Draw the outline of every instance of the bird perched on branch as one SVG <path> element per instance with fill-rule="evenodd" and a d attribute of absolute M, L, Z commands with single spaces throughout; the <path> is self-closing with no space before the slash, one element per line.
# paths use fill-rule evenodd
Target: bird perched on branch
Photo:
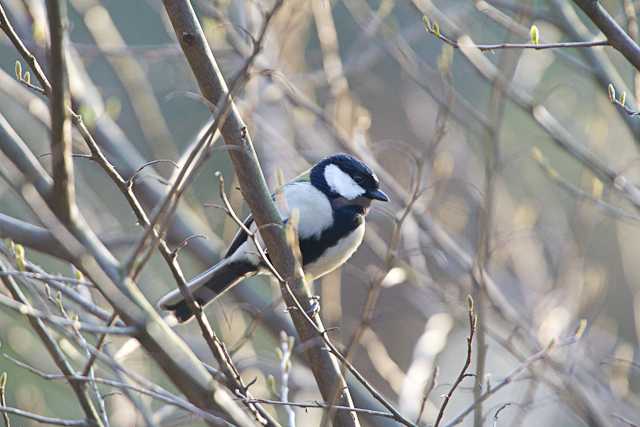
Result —
<path fill-rule="evenodd" d="M 388 201 L 388 197 L 379 187 L 379 180 L 366 164 L 350 155 L 338 154 L 325 158 L 312 167 L 309 172 L 284 185 L 280 191 L 284 198 L 284 206 L 278 206 L 284 222 L 296 208 L 300 214 L 297 229 L 302 265 L 306 277 L 312 281 L 338 268 L 348 260 L 360 245 L 363 239 L 365 227 L 365 217 L 373 200 Z M 241 229 L 236 235 L 223 258 L 215 265 L 197 276 L 187 284 L 196 302 L 203 307 L 244 279 L 255 275 L 269 273 L 252 239 Z M 160 308 L 171 311 L 181 323 L 194 316 L 178 288 L 164 296 L 158 303 Z M 257 229 L 251 215 L 244 223 L 249 230 Z"/>

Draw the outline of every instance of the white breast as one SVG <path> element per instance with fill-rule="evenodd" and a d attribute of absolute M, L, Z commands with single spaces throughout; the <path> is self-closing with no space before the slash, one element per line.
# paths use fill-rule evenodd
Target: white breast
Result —
<path fill-rule="evenodd" d="M 316 279 L 336 269 L 346 262 L 358 248 L 362 242 L 365 231 L 365 226 L 364 222 L 351 233 L 337 242 L 335 246 L 328 248 L 324 254 L 316 261 L 305 266 L 304 270 L 311 280 Z"/>
<path fill-rule="evenodd" d="M 333 221 L 333 211 L 329 200 L 323 193 L 308 182 L 291 183 L 284 187 L 284 194 L 287 206 L 287 210 L 282 217 L 287 218 L 292 210 L 298 209 L 300 217 L 298 227 L 298 233 L 300 238 L 307 238 L 313 236 L 319 237 L 324 230 L 332 225 Z M 281 206 L 277 207 L 282 210 Z"/>

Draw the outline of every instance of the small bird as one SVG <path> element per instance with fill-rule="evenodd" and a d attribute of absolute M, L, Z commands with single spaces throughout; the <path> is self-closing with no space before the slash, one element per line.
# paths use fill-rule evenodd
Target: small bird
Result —
<path fill-rule="evenodd" d="M 317 279 L 341 266 L 352 256 L 363 240 L 365 229 L 365 217 L 373 200 L 388 201 L 388 197 L 379 187 L 379 180 L 373 171 L 363 162 L 348 154 L 337 154 L 325 158 L 312 167 L 309 172 L 284 185 L 281 189 L 285 204 L 278 207 L 284 222 L 295 208 L 299 211 L 298 238 L 303 270 L 309 280 Z M 203 307 L 244 279 L 259 274 L 268 274 L 269 270 L 262 260 L 252 239 L 241 229 L 236 235 L 224 256 L 217 264 L 197 276 L 187 284 L 196 302 Z M 179 322 L 185 322 L 194 316 L 178 288 L 160 299 L 158 306 L 173 313 Z M 253 219 L 250 215 L 244 224 L 248 229 L 255 230 Z"/>

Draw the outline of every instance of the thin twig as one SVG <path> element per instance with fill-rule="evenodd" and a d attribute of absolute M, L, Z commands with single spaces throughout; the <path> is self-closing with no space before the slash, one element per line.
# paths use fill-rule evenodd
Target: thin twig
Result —
<path fill-rule="evenodd" d="M 486 391 L 481 395 L 479 400 L 476 400 L 450 421 L 442 426 L 445 427 L 452 427 L 460 423 L 469 413 L 473 411 L 476 406 L 501 389 L 512 382 L 523 372 L 529 369 L 530 366 L 537 361 L 545 358 L 547 354 L 555 345 L 555 341 L 551 341 L 546 347 L 526 359 L 509 373 L 505 378 Z"/>
<path fill-rule="evenodd" d="M 89 427 L 93 425 L 85 419 L 77 420 L 67 419 L 48 417 L 22 410 L 17 408 L 10 407 L 4 406 L 0 406 L 0 411 L 4 414 L 11 414 L 29 419 L 40 423 L 54 425 L 73 427 Z"/>
<path fill-rule="evenodd" d="M 425 388 L 423 396 L 418 414 L 416 418 L 415 424 L 419 424 L 426 406 L 428 399 L 430 394 L 437 385 L 437 380 L 439 373 L 439 367 L 435 364 L 430 375 L 429 381 Z"/>
<path fill-rule="evenodd" d="M 477 317 L 475 313 L 473 298 L 469 295 L 467 298 L 468 308 L 469 334 L 466 339 L 467 343 L 467 352 L 464 364 L 460 372 L 449 391 L 447 392 L 441 405 L 435 422 L 434 427 L 438 427 L 444 415 L 445 410 L 453 394 L 463 380 L 468 376 L 467 371 L 471 363 L 472 357 L 473 339 L 476 331 Z"/>
<path fill-rule="evenodd" d="M 47 322 L 60 327 L 73 327 L 79 330 L 91 333 L 100 334 L 122 335 L 131 336 L 135 335 L 140 330 L 136 327 L 130 326 L 113 326 L 109 327 L 77 320 L 73 320 L 58 316 L 48 314 L 36 309 L 29 305 L 17 302 L 5 296 L 0 294 L 0 304 L 14 310 L 23 315 L 34 318 L 41 319 Z"/>
<path fill-rule="evenodd" d="M 476 44 L 475 47 L 481 51 L 491 51 L 503 49 L 528 49 L 539 50 L 554 49 L 577 48 L 591 48 L 611 45 L 608 40 L 597 40 L 595 41 L 565 42 L 551 43 L 507 43 L 485 44 Z M 439 28 L 436 24 L 431 22 L 425 18 L 425 29 L 431 34 L 445 43 L 457 49 L 461 48 L 459 42 L 451 39 L 441 33 Z"/>
<path fill-rule="evenodd" d="M 396 419 L 394 414 L 386 412 L 354 407 L 349 407 L 333 405 L 323 402 L 288 402 L 265 399 L 253 399 L 254 402 L 272 405 L 295 406 L 293 407 L 308 408 L 331 409 L 338 411 L 351 411 L 374 416 L 378 416 L 392 419 Z"/>
<path fill-rule="evenodd" d="M 81 376 L 87 376 L 92 368 L 92 366 L 96 360 L 96 356 L 97 352 L 91 354 L 89 359 L 84 367 L 81 372 Z M 96 350 L 99 351 L 106 341 L 107 335 L 108 334 L 104 334 L 100 336 L 96 345 Z M 107 323 L 107 327 L 111 327 L 117 318 L 117 314 L 115 312 L 111 317 Z"/>
<path fill-rule="evenodd" d="M 0 406 L 7 407 L 6 400 L 6 389 L 7 381 L 8 377 L 7 372 L 3 372 L 0 376 Z M 5 427 L 11 427 L 10 419 L 7 412 L 2 412 L 3 419 L 4 421 Z"/>

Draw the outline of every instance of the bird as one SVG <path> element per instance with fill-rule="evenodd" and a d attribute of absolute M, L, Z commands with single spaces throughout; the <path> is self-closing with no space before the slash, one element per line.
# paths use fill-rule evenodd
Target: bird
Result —
<path fill-rule="evenodd" d="M 381 190 L 378 177 L 364 162 L 349 154 L 339 153 L 324 158 L 318 162 L 306 173 L 285 184 L 279 191 L 285 201 L 278 208 L 282 220 L 286 222 L 291 212 L 297 209 L 299 214 L 297 228 L 302 268 L 307 280 L 315 280 L 342 266 L 354 253 L 362 243 L 365 231 L 365 218 L 374 200 L 388 203 L 389 197 Z M 241 228 L 236 234 L 226 252 L 220 261 L 191 280 L 187 285 L 195 301 L 201 308 L 211 303 L 241 281 L 252 276 L 270 273 L 248 233 Z M 160 309 L 172 313 L 180 324 L 190 320 L 194 315 L 178 288 L 163 296 L 157 304 Z M 250 215 L 243 224 L 247 229 L 255 231 L 256 225 Z"/>

